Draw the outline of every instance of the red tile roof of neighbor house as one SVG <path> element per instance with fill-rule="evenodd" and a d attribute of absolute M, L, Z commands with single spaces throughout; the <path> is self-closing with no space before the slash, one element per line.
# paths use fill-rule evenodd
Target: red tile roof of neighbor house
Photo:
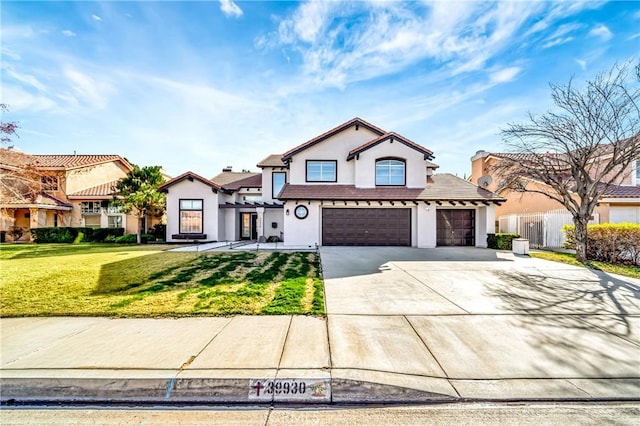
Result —
<path fill-rule="evenodd" d="M 286 184 L 277 198 L 285 200 L 326 200 L 401 201 L 489 201 L 504 202 L 506 199 L 483 188 L 477 186 L 465 180 L 450 174 L 440 174 L 432 176 L 433 182 L 425 188 L 387 187 L 363 188 L 357 188 L 353 185 L 328 184 L 324 185 L 296 185 Z"/>
<path fill-rule="evenodd" d="M 343 131 L 353 126 L 361 126 L 379 135 L 385 134 L 386 132 L 376 126 L 361 119 L 361 118 L 356 117 L 344 123 L 343 123 L 336 127 L 304 143 L 293 148 L 282 155 L 282 160 L 287 161 L 294 155 Z"/>
<path fill-rule="evenodd" d="M 127 169 L 132 169 L 132 166 L 122 157 L 118 155 L 78 155 L 73 154 L 69 155 L 33 155 L 37 162 L 37 167 L 47 169 L 69 169 L 104 163 L 106 162 L 117 161 L 121 162 Z"/>
<path fill-rule="evenodd" d="M 220 189 L 220 185 L 191 171 L 188 171 L 174 178 L 167 181 L 157 188 L 161 191 L 167 190 L 171 186 L 184 180 L 197 180 L 217 190 Z"/>
<path fill-rule="evenodd" d="M 602 198 L 640 198 L 640 186 L 624 185 L 610 185 L 605 191 Z"/>
<path fill-rule="evenodd" d="M 262 168 L 267 167 L 286 167 L 286 165 L 282 160 L 282 154 L 272 154 L 267 157 L 259 162 L 256 166 Z"/>
<path fill-rule="evenodd" d="M 387 140 L 399 142 L 424 154 L 426 161 L 434 158 L 432 151 L 394 132 L 386 133 L 377 138 L 370 141 L 350 151 L 347 157 L 347 161 L 352 159 L 362 152 L 371 148 Z"/>
<path fill-rule="evenodd" d="M 115 180 L 110 182 L 105 183 L 68 194 L 67 195 L 68 198 L 79 198 L 92 197 L 111 198 L 116 192 L 115 187 L 118 181 Z"/>

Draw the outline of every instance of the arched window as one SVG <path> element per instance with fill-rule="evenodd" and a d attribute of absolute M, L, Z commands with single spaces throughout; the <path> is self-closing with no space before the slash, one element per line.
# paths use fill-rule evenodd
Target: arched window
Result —
<path fill-rule="evenodd" d="M 404 160 L 396 159 L 381 159 L 376 161 L 375 179 L 377 186 L 405 186 L 405 164 Z"/>

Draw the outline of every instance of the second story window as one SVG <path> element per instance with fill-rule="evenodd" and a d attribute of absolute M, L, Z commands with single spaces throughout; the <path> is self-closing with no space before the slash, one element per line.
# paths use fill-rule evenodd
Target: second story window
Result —
<path fill-rule="evenodd" d="M 635 164 L 635 170 L 633 176 L 634 177 L 633 182 L 634 185 L 640 185 L 640 160 L 636 160 L 634 166 Z"/>
<path fill-rule="evenodd" d="M 306 165 L 306 182 L 337 182 L 337 161 L 333 160 L 307 160 Z"/>
<path fill-rule="evenodd" d="M 56 191 L 59 189 L 58 180 L 57 176 L 41 176 L 41 180 L 42 188 L 45 191 Z"/>
<path fill-rule="evenodd" d="M 286 173 L 284 172 L 273 172 L 272 175 L 272 198 L 275 200 L 286 182 Z"/>
<path fill-rule="evenodd" d="M 85 214 L 100 214 L 101 212 L 101 203 L 99 202 L 82 202 L 81 209 L 82 213 Z"/>
<path fill-rule="evenodd" d="M 405 163 L 403 160 L 393 159 L 382 159 L 376 161 L 375 172 L 376 186 L 405 186 Z"/>

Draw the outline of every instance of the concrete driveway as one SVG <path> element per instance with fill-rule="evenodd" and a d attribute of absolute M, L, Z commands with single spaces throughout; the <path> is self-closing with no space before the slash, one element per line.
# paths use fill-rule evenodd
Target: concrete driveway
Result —
<path fill-rule="evenodd" d="M 440 248 L 436 249 L 321 247 L 321 255 L 325 282 L 328 329 L 333 377 L 368 380 L 420 389 L 432 392 L 468 397 L 501 397 L 506 394 L 523 398 L 558 397 L 640 397 L 640 281 L 568 265 L 484 249 L 470 248 Z"/>

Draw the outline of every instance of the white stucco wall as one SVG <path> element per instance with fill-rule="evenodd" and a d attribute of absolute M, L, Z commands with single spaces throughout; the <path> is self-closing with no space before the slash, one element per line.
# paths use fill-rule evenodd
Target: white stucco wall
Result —
<path fill-rule="evenodd" d="M 264 236 L 267 238 L 271 236 L 276 236 L 281 238 L 284 232 L 284 209 L 277 209 L 265 208 L 264 217 Z M 275 222 L 277 226 L 276 228 L 271 227 L 273 222 Z"/>
<path fill-rule="evenodd" d="M 375 187 L 375 163 L 377 159 L 388 157 L 395 157 L 405 160 L 406 178 L 406 186 L 410 188 L 424 188 L 426 185 L 426 166 L 423 154 L 397 141 L 385 141 L 359 154 L 359 159 L 353 158 L 349 163 L 353 163 L 355 170 L 355 186 L 363 188 L 370 188 Z"/>
<path fill-rule="evenodd" d="M 487 248 L 487 233 L 495 233 L 495 207 L 491 204 L 490 206 L 476 207 L 476 227 L 475 231 L 476 237 L 476 247 Z"/>
<path fill-rule="evenodd" d="M 220 214 L 224 214 L 224 227 L 225 231 L 223 236 L 221 236 L 220 241 L 235 241 L 239 240 L 239 218 L 237 214 L 235 209 L 231 208 L 227 209 L 220 209 Z"/>
<path fill-rule="evenodd" d="M 306 160 L 337 160 L 337 184 L 354 184 L 355 182 L 353 161 L 346 161 L 349 151 L 379 136 L 362 126 L 356 131 L 354 126 L 315 145 L 302 151 L 294 156 L 290 164 L 290 174 L 289 178 L 291 184 L 305 184 L 306 172 Z M 324 184 L 321 182 L 312 182 L 312 184 Z M 328 182 L 325 184 L 332 184 Z"/>
<path fill-rule="evenodd" d="M 172 242 L 183 242 L 186 240 L 170 238 L 174 234 L 179 234 L 179 222 L 180 218 L 179 199 L 203 199 L 203 233 L 207 235 L 206 239 L 209 241 L 215 241 L 219 239 L 218 234 L 219 229 L 218 218 L 218 194 L 212 192 L 211 187 L 197 180 L 191 181 L 186 179 L 175 184 L 168 188 L 167 199 L 167 241 Z"/>
<path fill-rule="evenodd" d="M 418 232 L 417 240 L 415 245 L 419 248 L 432 248 L 436 247 L 437 235 L 436 220 L 436 208 L 432 205 L 422 204 L 416 207 L 416 211 Z"/>
<path fill-rule="evenodd" d="M 321 241 L 320 227 L 321 211 L 319 202 L 304 203 L 308 210 L 308 216 L 302 220 L 295 217 L 294 210 L 296 206 L 294 202 L 287 202 L 284 207 L 284 246 L 298 246 L 302 245 L 309 246 L 320 245 Z M 290 214 L 285 214 L 288 209 Z"/>

